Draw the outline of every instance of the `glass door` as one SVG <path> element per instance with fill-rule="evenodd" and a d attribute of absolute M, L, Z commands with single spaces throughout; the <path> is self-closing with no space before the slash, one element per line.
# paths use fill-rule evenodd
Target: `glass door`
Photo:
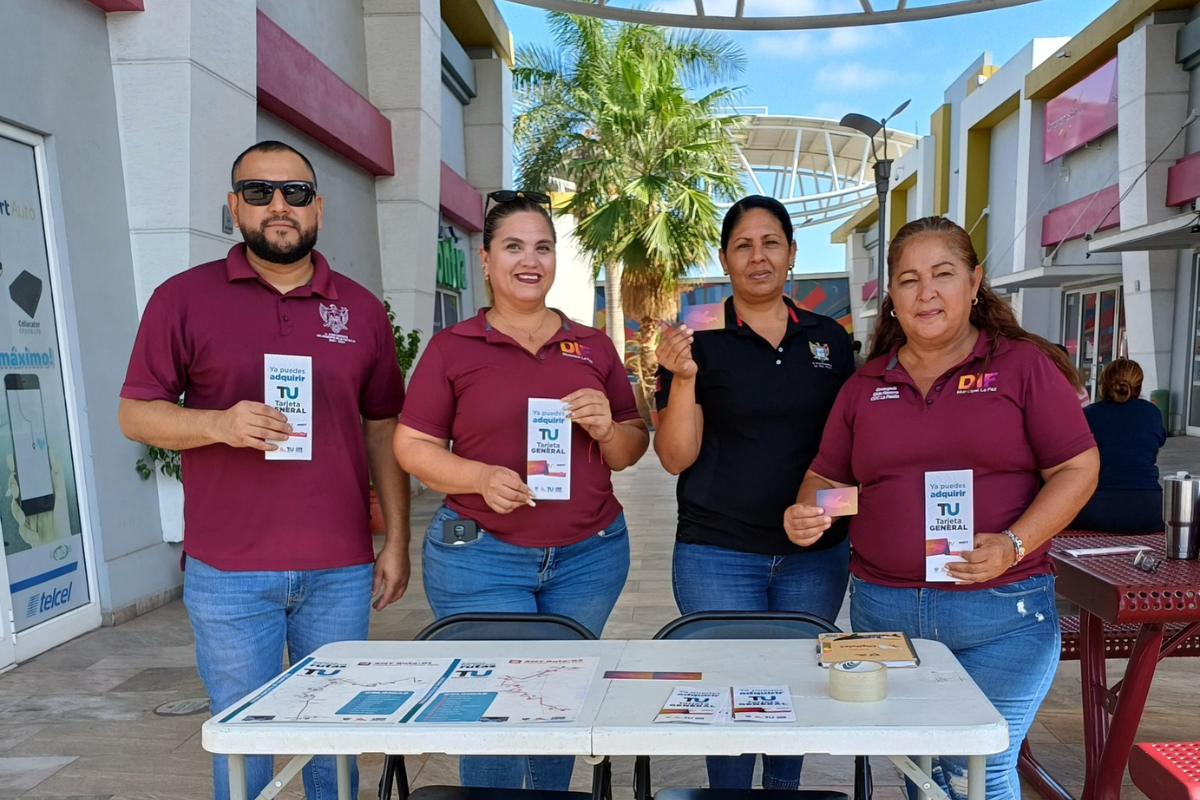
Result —
<path fill-rule="evenodd" d="M 1193 339 L 1191 348 L 1190 381 L 1188 397 L 1187 434 L 1192 435 L 1200 435 L 1200 304 L 1200 287 L 1193 294 Z"/>
<path fill-rule="evenodd" d="M 1063 326 L 1062 342 L 1080 373 L 1089 396 L 1094 400 L 1096 396 L 1096 386 L 1103 368 L 1113 360 L 1127 351 L 1123 302 L 1123 287 L 1117 285 L 1064 291 Z"/>
<path fill-rule="evenodd" d="M 0 183 L 5 193 L 0 225 L 0 369 L 5 395 L 0 405 L 0 480 L 7 490 L 0 504 L 0 523 L 4 555 L 0 578 L 0 661 L 24 660 L 99 625 L 100 616 L 94 588 L 91 542 L 79 497 L 84 490 L 77 460 L 79 445 L 73 402 L 71 358 L 62 345 L 60 325 L 64 316 L 50 205 L 44 198 L 45 171 L 43 138 L 0 123 Z"/>

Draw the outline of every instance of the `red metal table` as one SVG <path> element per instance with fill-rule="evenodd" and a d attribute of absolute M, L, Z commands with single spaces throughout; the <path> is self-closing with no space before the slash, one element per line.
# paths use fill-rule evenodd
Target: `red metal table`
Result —
<path fill-rule="evenodd" d="M 1200 628 L 1200 561 L 1166 561 L 1164 534 L 1137 535 L 1083 534 L 1055 538 L 1050 554 L 1057 567 L 1056 593 L 1080 606 L 1081 674 L 1085 745 L 1085 783 L 1082 800 L 1119 800 L 1122 778 L 1158 660 L 1167 655 Z M 1109 689 L 1107 685 L 1103 623 L 1140 625 L 1140 630 L 1129 656 L 1124 678 Z M 1163 560 L 1154 574 L 1135 568 L 1131 554 L 1075 557 L 1064 554 L 1065 549 L 1103 547 L 1140 544 L 1149 545 L 1154 556 Z M 1020 772 L 1044 797 L 1071 800 L 1071 796 L 1038 764 L 1027 744 L 1022 748 Z M 1164 626 L 1187 623 L 1185 628 L 1164 641 Z"/>

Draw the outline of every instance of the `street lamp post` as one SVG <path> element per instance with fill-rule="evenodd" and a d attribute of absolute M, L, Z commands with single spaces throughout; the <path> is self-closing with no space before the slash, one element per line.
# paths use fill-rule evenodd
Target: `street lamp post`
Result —
<path fill-rule="evenodd" d="M 906 100 L 889 115 L 880 121 L 855 113 L 845 115 L 840 121 L 841 125 L 861 132 L 871 140 L 872 154 L 875 158 L 873 166 L 878 202 L 877 243 L 877 310 L 881 314 L 885 280 L 886 246 L 886 222 L 887 196 L 890 183 L 892 160 L 888 156 L 887 132 L 886 123 L 901 113 L 909 104 L 911 100 Z M 881 130 L 883 134 L 883 158 L 881 159 L 875 147 L 875 137 Z"/>

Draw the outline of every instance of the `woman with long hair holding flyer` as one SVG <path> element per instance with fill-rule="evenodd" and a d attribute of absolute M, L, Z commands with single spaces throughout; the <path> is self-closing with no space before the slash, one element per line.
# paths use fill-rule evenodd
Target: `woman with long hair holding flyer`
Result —
<path fill-rule="evenodd" d="M 910 222 L 899 231 L 888 249 L 888 285 L 867 364 L 843 387 L 823 433 L 821 448 L 783 522 L 792 542 L 810 546 L 826 535 L 838 512 L 819 499 L 821 490 L 858 490 L 858 513 L 850 517 L 851 567 L 851 620 L 854 631 L 896 631 L 945 643 L 1008 722 L 1010 748 L 987 759 L 986 794 L 992 800 L 1015 800 L 1021 796 L 1016 766 L 1019 747 L 1054 676 L 1061 646 L 1049 552 L 1050 539 L 1073 519 L 1096 485 L 1099 456 L 1071 383 L 1076 374 L 1064 355 L 1047 341 L 1020 328 L 1010 307 L 989 289 L 968 233 L 946 218 L 932 217 Z M 935 774 L 951 798 L 965 797 L 966 759 L 942 757 Z"/>

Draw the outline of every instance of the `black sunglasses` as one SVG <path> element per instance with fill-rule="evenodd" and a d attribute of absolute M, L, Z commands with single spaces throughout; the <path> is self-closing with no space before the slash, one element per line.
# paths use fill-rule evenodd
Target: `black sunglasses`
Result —
<path fill-rule="evenodd" d="M 247 204 L 255 206 L 265 206 L 271 204 L 276 190 L 281 191 L 288 206 L 301 207 L 311 204 L 316 195 L 316 187 L 314 183 L 306 181 L 273 181 L 254 179 L 236 182 L 233 187 L 233 191 L 240 194 Z"/>
<path fill-rule="evenodd" d="M 498 190 L 490 193 L 486 196 L 484 215 L 486 216 L 492 204 L 500 205 L 521 199 L 525 199 L 547 207 L 548 212 L 551 206 L 551 199 L 549 195 L 539 192 L 519 190 Z"/>

